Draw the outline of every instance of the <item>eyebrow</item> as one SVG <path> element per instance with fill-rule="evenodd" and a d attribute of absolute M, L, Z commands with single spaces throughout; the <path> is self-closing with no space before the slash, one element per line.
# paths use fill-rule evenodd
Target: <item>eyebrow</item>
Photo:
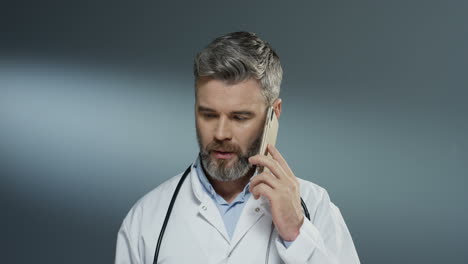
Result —
<path fill-rule="evenodd" d="M 215 110 L 207 107 L 202 106 L 198 106 L 197 110 L 200 112 L 216 112 Z"/>
<path fill-rule="evenodd" d="M 231 112 L 231 114 L 242 115 L 254 116 L 255 114 L 253 112 L 249 111 L 235 111 Z"/>
<path fill-rule="evenodd" d="M 241 115 L 256 116 L 254 115 L 256 114 L 251 111 L 245 110 L 242 110 L 238 111 L 234 111 L 230 112 L 230 114 Z M 202 106 L 198 106 L 197 109 L 200 112 L 213 112 L 211 113 L 217 112 L 217 111 L 208 107 Z"/>

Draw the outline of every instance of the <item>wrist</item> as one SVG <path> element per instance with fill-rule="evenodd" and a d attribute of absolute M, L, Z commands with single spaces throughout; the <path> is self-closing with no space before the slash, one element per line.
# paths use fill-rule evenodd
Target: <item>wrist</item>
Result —
<path fill-rule="evenodd" d="M 295 240 L 299 235 L 300 234 L 300 230 L 304 222 L 304 216 L 302 216 L 301 220 L 292 228 L 291 229 L 288 233 L 283 236 L 280 235 L 281 239 L 287 242 L 291 242 Z"/>

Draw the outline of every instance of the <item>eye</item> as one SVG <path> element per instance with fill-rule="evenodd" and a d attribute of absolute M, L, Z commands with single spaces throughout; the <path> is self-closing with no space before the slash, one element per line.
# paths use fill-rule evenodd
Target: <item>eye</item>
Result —
<path fill-rule="evenodd" d="M 202 113 L 203 118 L 207 119 L 211 119 L 217 117 L 217 115 L 212 113 Z"/>
<path fill-rule="evenodd" d="M 234 120 L 239 121 L 244 121 L 248 120 L 248 118 L 244 116 L 238 115 L 234 115 L 233 118 Z"/>

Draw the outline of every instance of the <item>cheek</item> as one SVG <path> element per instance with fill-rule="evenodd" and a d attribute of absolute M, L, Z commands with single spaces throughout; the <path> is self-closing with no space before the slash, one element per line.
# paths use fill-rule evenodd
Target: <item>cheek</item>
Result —
<path fill-rule="evenodd" d="M 202 124 L 200 126 L 200 124 L 197 120 L 196 123 L 196 131 L 198 139 L 202 145 L 206 146 L 209 142 L 208 143 L 209 134 L 208 136 L 208 131 L 207 127 Z"/>
<path fill-rule="evenodd" d="M 213 130 L 206 122 L 200 121 L 197 119 L 195 123 L 196 128 L 197 132 L 197 136 L 200 143 L 205 147 L 213 140 L 213 134 L 212 132 Z"/>
<path fill-rule="evenodd" d="M 239 144 L 243 147 L 241 148 L 245 151 L 254 143 L 256 139 L 261 136 L 262 131 L 262 127 L 258 125 L 252 125 L 251 127 L 247 128 L 239 129 L 238 133 L 236 134 L 240 135 L 238 137 Z"/>

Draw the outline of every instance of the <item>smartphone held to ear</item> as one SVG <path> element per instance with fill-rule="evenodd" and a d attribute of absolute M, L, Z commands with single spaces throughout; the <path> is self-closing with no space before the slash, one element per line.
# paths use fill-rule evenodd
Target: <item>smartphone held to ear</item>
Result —
<path fill-rule="evenodd" d="M 262 141 L 258 155 L 259 154 L 268 156 L 272 156 L 267 152 L 267 146 L 268 144 L 274 146 L 275 146 L 278 131 L 279 125 L 279 123 L 273 107 L 270 106 L 268 109 L 267 115 L 266 117 L 265 126 L 263 130 Z M 257 167 L 257 173 L 260 173 L 264 171 L 269 169 L 262 166 L 258 166 L 260 167 Z"/>

